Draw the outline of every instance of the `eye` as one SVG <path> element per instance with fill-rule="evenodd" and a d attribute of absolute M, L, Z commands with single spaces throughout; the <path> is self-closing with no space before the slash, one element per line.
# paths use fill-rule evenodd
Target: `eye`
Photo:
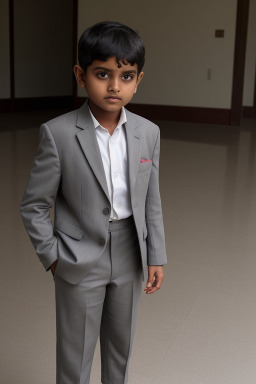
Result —
<path fill-rule="evenodd" d="M 127 81 L 132 80 L 134 76 L 131 74 L 125 74 L 127 75 L 123 75 L 122 78 Z"/>
<path fill-rule="evenodd" d="M 109 77 L 108 73 L 104 72 L 99 72 L 98 74 L 97 72 L 97 77 L 99 77 L 101 79 L 107 79 Z"/>

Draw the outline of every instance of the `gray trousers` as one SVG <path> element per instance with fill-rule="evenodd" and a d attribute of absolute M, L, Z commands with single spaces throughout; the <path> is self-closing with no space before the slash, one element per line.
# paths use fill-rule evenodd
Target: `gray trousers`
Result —
<path fill-rule="evenodd" d="M 140 258 L 139 244 L 133 218 L 127 219 L 109 223 L 109 241 L 101 258 L 78 285 L 71 285 L 55 274 L 56 299 L 57 345 L 57 384 L 89 384 L 92 361 L 97 340 L 100 334 L 101 356 L 101 375 L 103 384 L 123 384 L 128 382 L 128 365 L 132 344 L 139 301 L 142 289 L 142 270 Z"/>

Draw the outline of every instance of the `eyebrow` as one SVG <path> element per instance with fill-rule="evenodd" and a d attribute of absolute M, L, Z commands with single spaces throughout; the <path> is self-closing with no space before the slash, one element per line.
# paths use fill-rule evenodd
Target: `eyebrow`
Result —
<path fill-rule="evenodd" d="M 96 67 L 95 66 L 94 71 L 97 70 L 103 70 L 107 72 L 113 72 L 113 70 L 111 69 L 107 69 L 109 68 L 98 66 L 100 67 Z M 137 74 L 137 71 L 135 70 L 127 70 L 122 72 L 125 74 L 129 74 L 132 73 Z"/>

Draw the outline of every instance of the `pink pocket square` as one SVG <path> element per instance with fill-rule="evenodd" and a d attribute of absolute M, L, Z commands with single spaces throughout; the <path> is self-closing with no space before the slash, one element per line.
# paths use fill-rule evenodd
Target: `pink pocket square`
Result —
<path fill-rule="evenodd" d="M 140 163 L 152 162 L 151 161 L 150 159 L 140 159 Z"/>

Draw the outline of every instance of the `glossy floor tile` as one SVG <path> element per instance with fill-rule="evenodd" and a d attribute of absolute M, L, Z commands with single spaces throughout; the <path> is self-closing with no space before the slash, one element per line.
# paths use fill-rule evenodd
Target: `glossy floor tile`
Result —
<path fill-rule="evenodd" d="M 158 122 L 161 129 L 161 157 L 160 180 L 166 235 L 168 262 L 163 288 L 155 295 L 142 297 L 130 370 L 130 384 L 256 384 L 256 242 L 256 120 L 244 120 L 241 128 L 164 122 Z M 1 247 L 0 290 L 1 310 L 0 315 L 1 339 L 0 384 L 55 384 L 55 331 L 54 288 L 51 274 L 45 273 L 38 260 L 22 225 L 18 209 L 36 150 L 39 125 L 51 117 L 57 115 L 59 111 L 50 112 L 9 114 L 0 115 L 0 155 L 1 179 L 0 198 L 1 226 Z M 90 384 L 100 384 L 100 368 L 99 347 L 97 345 Z"/>

